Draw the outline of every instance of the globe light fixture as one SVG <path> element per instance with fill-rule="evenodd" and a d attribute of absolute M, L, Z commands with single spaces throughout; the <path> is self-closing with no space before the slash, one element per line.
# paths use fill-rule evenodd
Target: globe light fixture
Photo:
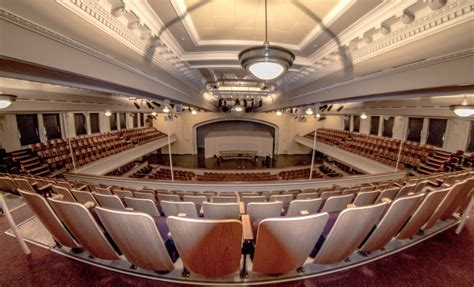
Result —
<path fill-rule="evenodd" d="M 197 113 L 197 111 L 193 109 L 191 112 L 192 115 L 196 115 Z"/>
<path fill-rule="evenodd" d="M 450 109 L 453 110 L 456 115 L 460 117 L 466 117 L 474 115 L 474 105 L 468 105 L 467 99 L 465 94 L 463 101 L 461 105 L 454 105 L 450 106 Z"/>
<path fill-rule="evenodd" d="M 366 113 L 363 113 L 359 116 L 362 117 L 360 118 L 364 120 L 368 118 L 368 117 Z"/>
<path fill-rule="evenodd" d="M 307 115 L 313 115 L 314 112 L 313 111 L 310 107 L 308 107 L 305 112 Z"/>
<path fill-rule="evenodd" d="M 151 114 L 152 116 L 156 116 L 158 114 L 156 112 L 152 112 Z"/>
<path fill-rule="evenodd" d="M 317 113 L 316 115 L 316 119 L 317 117 L 318 119 L 322 117 L 321 116 L 320 113 Z"/>
<path fill-rule="evenodd" d="M 277 112 L 276 110 L 276 114 L 277 116 L 281 116 L 282 114 L 282 112 L 278 110 Z"/>
<path fill-rule="evenodd" d="M 105 115 L 105 116 L 109 117 L 113 114 L 108 110 L 104 113 Z"/>
<path fill-rule="evenodd" d="M 3 109 L 8 107 L 15 101 L 17 97 L 13 95 L 7 94 L 0 94 L 0 109 Z"/>
<path fill-rule="evenodd" d="M 263 80 L 273 80 L 283 75 L 292 65 L 295 59 L 295 55 L 289 50 L 282 47 L 270 45 L 268 38 L 267 4 L 267 0 L 265 0 L 265 40 L 262 46 L 258 46 L 250 47 L 244 50 L 239 53 L 239 61 L 242 67 L 248 71 L 257 78 Z"/>
<path fill-rule="evenodd" d="M 167 104 L 163 109 L 164 114 L 165 113 L 169 113 L 170 112 L 170 108 Z"/>

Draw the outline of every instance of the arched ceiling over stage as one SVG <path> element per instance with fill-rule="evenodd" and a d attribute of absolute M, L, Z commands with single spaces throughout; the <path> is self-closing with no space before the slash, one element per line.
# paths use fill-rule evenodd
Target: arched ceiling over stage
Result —
<path fill-rule="evenodd" d="M 28 1 L 2 0 L 0 18 L 6 30 L 2 53 L 5 57 L 93 78 L 106 82 L 130 87 L 137 96 L 165 98 L 203 108 L 213 108 L 216 101 L 206 93 L 216 83 L 227 82 L 238 86 L 257 80 L 239 66 L 238 53 L 247 47 L 262 44 L 264 37 L 264 0 L 34 0 Z M 372 0 L 268 0 L 268 36 L 271 43 L 291 50 L 296 56 L 293 67 L 281 78 L 274 82 L 252 84 L 251 88 L 265 87 L 267 96 L 261 111 L 310 104 L 317 102 L 343 102 L 351 98 L 436 87 L 450 87 L 473 84 L 474 32 L 474 0 L 432 0 L 428 1 L 406 0 L 394 1 Z M 2 76 L 21 77 L 18 71 L 8 73 L 8 67 L 2 66 Z M 250 87 L 235 93 L 234 97 L 249 96 Z M 44 39 L 63 45 L 56 47 Z M 61 56 L 60 49 L 68 56 Z"/>

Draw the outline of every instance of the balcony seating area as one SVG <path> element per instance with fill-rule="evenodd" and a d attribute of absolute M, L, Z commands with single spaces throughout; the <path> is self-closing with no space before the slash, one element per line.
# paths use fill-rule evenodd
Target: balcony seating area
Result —
<path fill-rule="evenodd" d="M 132 161 L 118 168 L 107 174 L 107 175 L 112 176 L 121 176 L 125 174 L 134 168 L 142 162 L 138 161 Z"/>
<path fill-rule="evenodd" d="M 332 165 L 338 168 L 346 173 L 350 175 L 359 175 L 364 173 L 360 172 L 357 170 L 338 161 L 334 160 L 327 160 L 328 164 Z"/>
<path fill-rule="evenodd" d="M 141 128 L 122 129 L 118 132 L 119 136 L 136 145 L 140 145 L 143 144 L 162 138 L 166 137 L 166 134 L 163 133 L 154 128 L 150 127 L 143 127 Z"/>
<path fill-rule="evenodd" d="M 48 175 L 52 171 L 64 169 L 67 170 L 72 170 L 74 166 L 78 167 L 131 148 L 135 146 L 147 143 L 151 141 L 166 137 L 166 135 L 153 128 L 136 128 L 132 129 L 125 129 L 118 131 L 89 135 L 82 135 L 69 139 L 55 139 L 40 143 L 30 144 L 28 148 L 16 151 L 10 153 L 14 165 L 18 166 L 18 172 L 35 175 Z"/>
<path fill-rule="evenodd" d="M 136 171 L 131 175 L 129 176 L 132 178 L 143 178 L 147 176 L 153 169 L 150 165 L 147 165 L 143 167 Z"/>
<path fill-rule="evenodd" d="M 260 276 L 298 272 L 305 274 L 301 267 L 313 264 L 324 266 L 341 263 L 361 254 L 368 256 L 373 252 L 380 251 L 392 242 L 398 242 L 416 236 L 424 236 L 419 231 L 429 232 L 438 223 L 460 215 L 471 198 L 474 185 L 474 177 L 471 170 L 425 176 L 418 176 L 346 187 L 335 186 L 309 190 L 271 190 L 264 192 L 214 192 L 152 190 L 148 189 L 136 190 L 114 186 L 94 185 L 42 177 L 4 174 L 0 174 L 0 189 L 9 192 L 20 193 L 41 222 L 61 246 L 68 247 L 78 253 L 85 253 L 81 258 L 93 257 L 112 264 L 120 258 L 119 251 L 131 265 L 161 274 L 178 268 L 177 259 L 187 268 L 182 270 L 184 278 L 193 275 L 209 279 L 230 276 L 234 278 L 239 271 L 242 278 L 254 273 Z M 249 255 L 253 262 L 251 271 L 244 262 Z M 200 250 L 190 250 L 197 245 Z M 224 253 L 225 260 L 208 258 L 222 258 Z M 206 241 L 196 241 L 204 237 Z"/>
<path fill-rule="evenodd" d="M 317 141 L 331 145 L 334 145 L 341 149 L 375 160 L 389 166 L 395 167 L 397 162 L 401 141 L 396 139 L 376 136 L 329 129 L 317 129 Z M 414 168 L 418 166 L 428 158 L 429 156 L 435 152 L 435 147 L 427 145 L 421 145 L 414 142 L 404 141 L 398 168 L 410 167 Z M 315 132 L 305 135 L 305 137 L 312 139 Z"/>

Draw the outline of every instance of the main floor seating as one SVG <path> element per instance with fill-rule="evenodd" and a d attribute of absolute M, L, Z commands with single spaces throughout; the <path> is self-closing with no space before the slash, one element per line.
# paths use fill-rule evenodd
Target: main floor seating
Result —
<path fill-rule="evenodd" d="M 392 241 L 411 237 L 420 230 L 429 231 L 439 220 L 447 220 L 455 214 L 462 214 L 473 194 L 474 178 L 472 170 L 422 176 L 413 176 L 400 179 L 344 187 L 336 186 L 303 190 L 273 190 L 253 192 L 210 192 L 167 190 L 134 189 L 115 186 L 85 184 L 62 179 L 23 175 L 0 174 L 0 189 L 9 192 L 20 193 L 60 246 L 72 248 L 76 252 L 88 252 L 91 256 L 111 262 L 117 261 L 121 253 L 134 268 L 141 268 L 163 274 L 177 268 L 178 255 L 184 267 L 183 276 L 193 274 L 210 278 L 226 276 L 240 271 L 244 275 L 250 272 L 266 275 L 283 274 L 289 272 L 304 272 L 302 267 L 308 264 L 326 265 L 338 263 L 348 259 L 356 252 L 366 255 L 381 249 Z M 253 263 L 250 271 L 243 263 L 249 254 Z"/>

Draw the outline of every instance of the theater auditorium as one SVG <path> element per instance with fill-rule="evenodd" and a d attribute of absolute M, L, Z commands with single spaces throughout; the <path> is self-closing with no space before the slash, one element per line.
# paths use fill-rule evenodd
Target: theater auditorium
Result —
<path fill-rule="evenodd" d="M 474 286 L 474 199 L 474 0 L 1 0 L 0 5 L 0 286 L 248 286 Z"/>

